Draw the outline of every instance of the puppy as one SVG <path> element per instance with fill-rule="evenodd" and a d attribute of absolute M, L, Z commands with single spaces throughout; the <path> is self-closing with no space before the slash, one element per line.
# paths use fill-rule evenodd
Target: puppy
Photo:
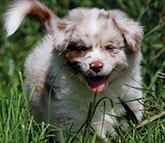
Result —
<path fill-rule="evenodd" d="M 133 111 L 139 121 L 142 117 L 141 111 L 143 107 L 136 99 L 142 98 L 143 95 L 141 91 L 126 85 L 141 88 L 141 85 L 137 82 L 141 80 L 141 69 L 140 64 L 142 59 L 142 55 L 140 51 L 140 45 L 143 35 L 143 29 L 140 24 L 127 17 L 127 15 L 121 11 L 117 10 L 112 10 L 106 11 L 102 9 L 92 8 L 79 8 L 71 10 L 65 18 L 60 19 L 49 9 L 44 5 L 37 1 L 23 0 L 25 1 L 17 1 L 10 5 L 4 16 L 4 25 L 7 32 L 8 36 L 12 35 L 20 25 L 23 19 L 27 16 L 33 17 L 42 23 L 46 31 L 46 35 L 43 40 L 33 51 L 27 58 L 25 63 L 26 73 L 25 85 L 27 97 L 29 97 L 36 82 L 37 82 L 37 87 L 31 99 L 30 105 L 34 112 L 36 122 L 41 122 L 43 121 L 63 130 L 65 133 L 66 127 L 66 118 L 67 120 L 69 128 L 71 128 L 70 133 L 74 135 L 87 119 L 89 105 L 93 100 L 95 94 L 97 94 L 96 101 L 98 101 L 102 98 L 105 98 L 98 105 L 92 120 L 91 126 L 94 130 L 98 129 L 97 134 L 106 140 L 106 134 L 109 129 L 113 137 L 117 134 L 114 128 L 118 123 L 110 114 L 121 117 L 125 117 L 126 111 L 120 101 L 126 101 L 127 106 Z M 122 130 L 127 130 L 128 124 L 125 120 L 121 120 L 122 126 Z M 113 113 L 112 110 L 112 103 L 113 105 Z M 103 113 L 104 110 L 106 114 Z"/>

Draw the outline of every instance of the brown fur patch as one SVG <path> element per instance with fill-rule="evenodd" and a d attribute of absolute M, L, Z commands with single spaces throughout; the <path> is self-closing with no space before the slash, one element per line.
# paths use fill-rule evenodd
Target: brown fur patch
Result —
<path fill-rule="evenodd" d="M 106 25 L 105 23 L 102 27 L 103 29 L 107 29 L 108 27 L 107 23 Z"/>
<path fill-rule="evenodd" d="M 111 40 L 110 43 L 114 44 L 113 43 L 115 42 Z"/>
<path fill-rule="evenodd" d="M 66 28 L 66 24 L 65 23 L 61 23 L 59 22 L 57 26 L 57 27 L 59 30 L 60 31 L 64 31 Z"/>
<path fill-rule="evenodd" d="M 140 41 L 138 39 L 140 38 L 136 38 L 139 36 L 134 35 L 132 38 L 134 41 L 135 39 L 136 45 L 132 45 L 132 43 L 127 40 L 129 39 L 126 39 L 126 35 L 129 35 L 130 34 L 129 31 L 125 30 L 127 29 L 120 28 L 118 24 L 117 23 L 113 17 L 112 20 L 115 25 L 120 31 L 123 36 L 123 39 L 124 37 L 126 44 L 127 42 L 127 45 L 130 50 L 131 51 L 136 53 L 138 50 L 138 46 L 137 46 Z"/>
<path fill-rule="evenodd" d="M 80 34 L 76 34 L 76 37 L 81 37 L 81 35 Z"/>
<path fill-rule="evenodd" d="M 39 3 L 38 5 L 37 2 L 31 1 L 32 6 L 31 7 L 31 8 L 27 14 L 27 16 L 33 17 L 42 23 L 42 24 L 47 31 L 47 32 L 51 33 L 49 32 L 52 32 L 50 26 L 51 28 L 51 20 L 52 18 L 56 18 L 56 16 L 53 11 L 52 11 L 44 5 Z M 49 28 L 47 27 L 48 25 L 49 27 Z"/>
<path fill-rule="evenodd" d="M 91 58 L 91 56 L 87 56 L 89 57 L 86 57 L 86 59 Z"/>
<path fill-rule="evenodd" d="M 107 45 L 105 48 L 104 46 L 104 48 L 108 53 L 109 51 L 109 55 L 110 54 L 112 58 L 116 58 L 116 54 L 120 53 L 119 52 L 119 50 L 115 48 L 114 47 L 112 44 Z M 109 48 L 108 47 L 113 49 L 109 50 L 106 50 L 106 47 Z"/>
<path fill-rule="evenodd" d="M 98 18 L 104 17 L 105 19 L 109 19 L 110 17 L 110 13 L 100 12 L 100 15 L 99 13 Z"/>
<path fill-rule="evenodd" d="M 113 54 L 118 54 L 120 52 L 117 50 L 113 52 L 115 53 Z"/>
<path fill-rule="evenodd" d="M 86 32 L 85 35 L 86 37 L 90 37 L 89 36 Z"/>
<path fill-rule="evenodd" d="M 135 47 L 138 47 L 140 42 L 140 38 L 141 39 L 138 35 L 134 35 L 133 39 L 135 42 Z M 136 50 L 136 52 L 137 52 L 137 51 Z"/>
<path fill-rule="evenodd" d="M 113 54 L 110 54 L 112 58 L 116 58 L 117 57 Z"/>
<path fill-rule="evenodd" d="M 65 57 L 67 60 L 68 61 L 74 61 L 74 59 L 79 59 L 77 58 L 83 57 L 90 51 L 93 49 L 90 47 L 88 47 L 86 51 L 80 51 L 75 47 L 71 47 L 71 51 L 69 48 L 68 51 Z"/>
<path fill-rule="evenodd" d="M 78 47 L 72 43 L 72 45 L 70 45 L 67 52 L 65 57 L 67 61 L 67 64 L 75 71 L 79 71 L 80 70 L 80 66 L 79 66 L 77 61 L 75 60 L 78 59 L 85 56 L 88 52 L 92 50 L 92 47 L 87 47 L 87 50 L 86 51 L 82 51 L 78 49 Z"/>

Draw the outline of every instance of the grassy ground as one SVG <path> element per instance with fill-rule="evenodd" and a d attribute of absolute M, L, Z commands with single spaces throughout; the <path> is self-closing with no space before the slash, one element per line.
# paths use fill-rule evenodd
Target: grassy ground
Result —
<path fill-rule="evenodd" d="M 131 17 L 141 22 L 144 27 L 145 33 L 144 39 L 141 44 L 142 52 L 144 56 L 142 73 L 143 79 L 142 83 L 145 97 L 143 98 L 145 108 L 144 113 L 143 121 L 137 125 L 131 122 L 130 130 L 126 133 L 122 133 L 118 127 L 117 129 L 119 133 L 119 138 L 108 138 L 108 142 L 154 142 L 159 143 L 165 142 L 165 123 L 164 112 L 165 108 L 164 104 L 165 98 L 165 73 L 165 59 L 164 61 L 165 53 L 165 0 L 126 0 L 128 1 L 118 0 L 109 1 L 107 0 L 102 1 L 100 0 L 93 1 L 83 0 L 62 0 L 58 2 L 55 0 L 41 0 L 44 4 L 53 9 L 58 16 L 62 17 L 67 14 L 68 10 L 78 6 L 97 7 L 107 9 L 115 9 L 113 8 L 121 9 L 127 13 Z M 42 37 L 44 34 L 41 25 L 32 19 L 26 18 L 17 32 L 12 36 L 6 39 L 6 34 L 0 23 L 0 97 L 0 142 L 21 142 L 25 143 L 30 142 L 47 142 L 48 136 L 55 136 L 45 132 L 49 125 L 44 126 L 44 122 L 39 128 L 38 126 L 30 115 L 28 108 L 29 102 L 25 99 L 23 92 L 22 80 L 23 78 L 19 71 L 23 72 L 23 64 L 26 57 L 36 45 L 40 42 Z M 80 142 L 86 143 L 89 142 L 101 142 L 98 136 L 96 136 L 97 132 L 89 133 L 90 119 L 93 117 L 89 117 L 86 123 L 86 131 L 82 137 Z M 10 3 L 11 0 L 0 1 L 0 17 L 1 19 L 6 6 Z M 64 142 L 70 142 L 73 138 L 69 136 L 69 131 L 65 134 L 69 137 L 67 139 L 60 135 L 64 138 Z M 91 115 L 93 114 L 96 103 L 91 104 Z M 38 133 L 34 130 L 34 126 L 39 129 Z M 93 133 L 92 137 L 88 136 Z"/>

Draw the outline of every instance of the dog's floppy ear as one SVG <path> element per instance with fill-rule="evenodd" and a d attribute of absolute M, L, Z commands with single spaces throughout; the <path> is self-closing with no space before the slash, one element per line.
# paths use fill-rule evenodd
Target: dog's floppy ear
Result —
<path fill-rule="evenodd" d="M 136 22 L 129 18 L 127 16 L 125 13 L 118 10 L 112 10 L 111 12 L 110 10 L 110 15 L 115 25 L 119 30 L 122 34 L 127 44 L 127 45 L 131 51 L 136 53 L 139 49 L 141 40 L 142 40 L 143 36 L 143 27 L 137 22 Z"/>
<path fill-rule="evenodd" d="M 16 1 L 14 2 L 10 5 L 9 6 L 7 10 L 3 16 L 4 24 L 4 26 L 7 31 L 7 36 L 9 36 L 13 34 L 18 28 L 20 25 L 22 21 L 26 16 L 30 16 L 35 18 L 40 21 L 45 28 L 47 32 L 51 34 L 52 32 L 51 21 L 54 20 L 58 19 L 54 13 L 44 5 L 37 1 L 33 1 L 25 0 L 23 1 Z"/>
<path fill-rule="evenodd" d="M 54 23 L 53 26 L 54 24 L 53 30 L 53 34 L 54 44 L 55 48 L 58 52 L 60 54 L 67 49 L 69 42 L 74 31 L 75 26 L 75 22 L 73 21 L 67 20 L 69 19 L 63 19 L 59 20 L 60 21 Z"/>

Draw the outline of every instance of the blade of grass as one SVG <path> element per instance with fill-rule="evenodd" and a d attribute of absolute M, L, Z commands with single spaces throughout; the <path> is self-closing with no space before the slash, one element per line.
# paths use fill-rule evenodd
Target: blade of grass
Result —
<path fill-rule="evenodd" d="M 157 118 L 161 118 L 160 117 L 165 115 L 165 111 L 161 113 L 154 116 L 150 118 L 150 120 L 147 119 L 142 122 L 135 127 L 138 128 L 143 126 L 149 123 L 150 122 L 151 122 L 157 119 Z"/>
<path fill-rule="evenodd" d="M 98 129 L 97 128 L 93 136 L 91 143 L 95 143 L 96 141 L 97 133 Z"/>
<path fill-rule="evenodd" d="M 127 143 L 128 142 L 121 130 L 120 127 L 116 124 L 115 130 L 120 137 L 124 140 L 124 143 Z"/>
<path fill-rule="evenodd" d="M 39 137 L 40 140 L 44 139 L 45 135 L 44 137 L 46 131 L 50 125 L 48 123 L 46 126 L 44 122 L 42 122 L 41 125 L 41 133 Z"/>
<path fill-rule="evenodd" d="M 105 102 L 104 100 L 103 113 L 103 117 L 102 124 L 101 135 L 102 137 L 103 126 L 104 128 L 105 115 L 105 110 L 106 104 L 105 106 Z"/>
<path fill-rule="evenodd" d="M 16 124 L 16 120 L 15 107 L 16 106 L 12 105 L 11 110 L 12 115 L 12 119 L 14 126 Z M 13 97 L 14 95 L 14 91 L 15 91 L 16 97 L 17 97 L 17 90 L 16 89 L 14 90 L 13 93 Z M 17 98 L 16 98 L 16 100 L 11 104 L 16 104 L 17 102 Z"/>
<path fill-rule="evenodd" d="M 21 99 L 22 95 L 20 93 L 19 96 L 17 104 L 16 115 L 16 122 L 17 122 L 20 111 L 20 107 Z"/>
<path fill-rule="evenodd" d="M 26 94 L 23 82 L 23 77 L 21 72 L 19 72 L 20 82 L 21 80 L 21 85 L 23 92 L 25 103 L 27 106 L 28 104 Z"/>
<path fill-rule="evenodd" d="M 19 142 L 20 138 L 20 135 L 19 137 L 18 132 L 20 124 L 19 123 L 16 125 L 14 125 L 14 128 L 11 133 L 9 139 L 12 139 L 14 137 L 15 138 L 15 142 Z"/>
<path fill-rule="evenodd" d="M 74 142 L 72 141 L 76 138 L 77 134 L 73 135 L 69 140 L 68 143 Z"/>
<path fill-rule="evenodd" d="M 119 98 L 119 99 L 121 102 L 121 103 L 126 111 L 126 116 L 127 120 L 130 120 L 128 121 L 132 120 L 134 124 L 138 124 L 138 121 L 136 115 L 134 113 L 129 107 L 123 100 Z"/>
<path fill-rule="evenodd" d="M 29 97 L 28 98 L 28 102 L 27 106 L 29 107 L 30 102 L 35 91 L 36 90 L 38 90 L 36 88 L 38 80 L 37 79 L 34 85 L 31 93 Z M 39 87 L 38 86 L 38 88 L 39 88 Z"/>
<path fill-rule="evenodd" d="M 1 109 L 2 115 L 2 123 L 5 124 L 6 120 L 5 118 L 6 116 L 7 111 L 6 110 L 7 105 L 6 104 L 5 96 L 3 95 L 1 95 L 1 107 L 2 111 Z"/>
<path fill-rule="evenodd" d="M 30 120 L 29 127 L 28 127 L 26 140 L 28 141 L 29 140 L 30 132 L 33 127 L 32 128 L 33 117 L 33 115 Z M 33 132 L 33 131 L 32 130 L 32 132 Z"/>
<path fill-rule="evenodd" d="M 25 143 L 26 135 L 25 136 L 26 132 L 26 129 L 23 118 L 20 116 L 19 121 L 21 128 L 21 135 L 22 143 Z"/>
<path fill-rule="evenodd" d="M 135 124 L 131 121 L 130 122 L 131 128 L 132 126 L 136 133 L 136 137 L 137 135 L 139 139 L 142 143 L 143 141 L 143 139 L 140 133 L 139 131 L 138 133 L 138 131 Z"/>
<path fill-rule="evenodd" d="M 150 119 L 150 116 L 148 116 L 148 127 L 147 140 L 148 143 L 151 143 L 151 132 L 150 121 L 149 123 Z"/>
<path fill-rule="evenodd" d="M 6 143 L 7 143 L 9 139 L 9 134 L 8 136 L 9 132 L 10 127 L 9 129 L 10 125 L 11 113 L 12 104 L 13 96 L 13 91 L 11 88 L 10 92 L 11 94 L 10 101 L 8 111 L 8 117 L 7 122 L 6 135 Z"/>

